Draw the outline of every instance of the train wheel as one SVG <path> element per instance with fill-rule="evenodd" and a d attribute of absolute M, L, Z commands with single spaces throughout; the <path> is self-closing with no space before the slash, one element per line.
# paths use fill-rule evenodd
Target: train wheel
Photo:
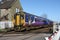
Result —
<path fill-rule="evenodd" d="M 19 27 L 15 27 L 17 28 L 14 28 L 15 33 L 16 32 L 20 32 L 21 31 Z"/>
<path fill-rule="evenodd" d="M 20 25 L 18 26 L 15 25 L 14 27 L 14 31 L 19 32 L 21 31 L 21 29 Z"/>

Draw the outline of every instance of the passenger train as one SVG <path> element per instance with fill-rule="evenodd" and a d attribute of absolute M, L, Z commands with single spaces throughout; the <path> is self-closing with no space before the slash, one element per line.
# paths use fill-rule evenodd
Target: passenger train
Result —
<path fill-rule="evenodd" d="M 21 15 L 20 11 L 18 14 L 17 12 L 14 16 L 14 26 L 15 30 L 19 30 L 20 31 L 25 29 L 28 30 L 38 28 L 40 28 L 43 27 L 41 28 L 46 27 L 52 27 L 53 25 L 53 21 L 49 20 L 49 19 L 37 16 L 29 13 L 23 12 Z"/>

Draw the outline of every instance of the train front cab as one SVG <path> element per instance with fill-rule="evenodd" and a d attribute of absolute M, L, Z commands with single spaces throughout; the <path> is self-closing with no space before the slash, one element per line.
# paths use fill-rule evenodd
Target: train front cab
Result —
<path fill-rule="evenodd" d="M 14 24 L 15 31 L 21 31 L 22 30 L 24 25 L 25 25 L 25 14 L 21 13 L 16 13 L 14 16 L 15 23 Z"/>

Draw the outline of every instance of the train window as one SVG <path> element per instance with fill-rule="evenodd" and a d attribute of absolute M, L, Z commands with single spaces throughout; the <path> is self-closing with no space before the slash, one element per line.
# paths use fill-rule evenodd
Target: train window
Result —
<path fill-rule="evenodd" d="M 21 19 L 24 19 L 24 15 L 21 15 Z"/>
<path fill-rule="evenodd" d="M 33 22 L 34 18 L 34 16 L 31 16 L 31 22 Z"/>
<path fill-rule="evenodd" d="M 35 18 L 35 21 L 37 21 L 37 18 Z"/>
<path fill-rule="evenodd" d="M 25 16 L 25 21 L 28 22 L 29 21 L 28 17 L 29 18 L 27 14 Z"/>
<path fill-rule="evenodd" d="M 40 22 L 41 20 L 37 18 L 35 18 L 36 23 L 37 22 Z"/>
<path fill-rule="evenodd" d="M 46 20 L 43 20 L 43 22 L 46 22 Z"/>

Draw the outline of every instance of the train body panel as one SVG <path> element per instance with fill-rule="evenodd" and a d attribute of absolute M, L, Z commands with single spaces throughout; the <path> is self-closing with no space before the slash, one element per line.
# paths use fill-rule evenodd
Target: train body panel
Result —
<path fill-rule="evenodd" d="M 44 25 L 48 25 L 49 23 L 48 19 L 40 17 L 36 18 L 36 21 L 40 22 L 44 22 Z"/>
<path fill-rule="evenodd" d="M 35 21 L 35 23 L 34 22 L 33 25 L 35 24 L 36 27 L 37 26 L 48 25 L 47 21 L 40 19 L 36 18 Z"/>
<path fill-rule="evenodd" d="M 20 19 L 21 21 L 20 16 L 19 14 L 15 14 L 14 17 L 15 22 L 14 23 L 15 27 L 16 25 L 20 25 Z"/>
<path fill-rule="evenodd" d="M 34 16 L 28 13 L 25 13 L 25 21 L 26 25 L 31 25 L 34 20 Z"/>
<path fill-rule="evenodd" d="M 41 17 L 37 16 L 27 13 L 25 13 L 25 24 L 29 26 L 33 26 L 31 25 L 36 26 L 46 25 L 50 25 L 48 24 L 50 23 L 48 19 Z"/>
<path fill-rule="evenodd" d="M 40 26 L 44 25 L 44 22 L 36 22 L 30 25 L 34 26 Z"/>
<path fill-rule="evenodd" d="M 29 14 L 25 14 L 25 25 L 27 25 L 28 27 L 29 23 L 29 19 L 30 15 Z"/>

